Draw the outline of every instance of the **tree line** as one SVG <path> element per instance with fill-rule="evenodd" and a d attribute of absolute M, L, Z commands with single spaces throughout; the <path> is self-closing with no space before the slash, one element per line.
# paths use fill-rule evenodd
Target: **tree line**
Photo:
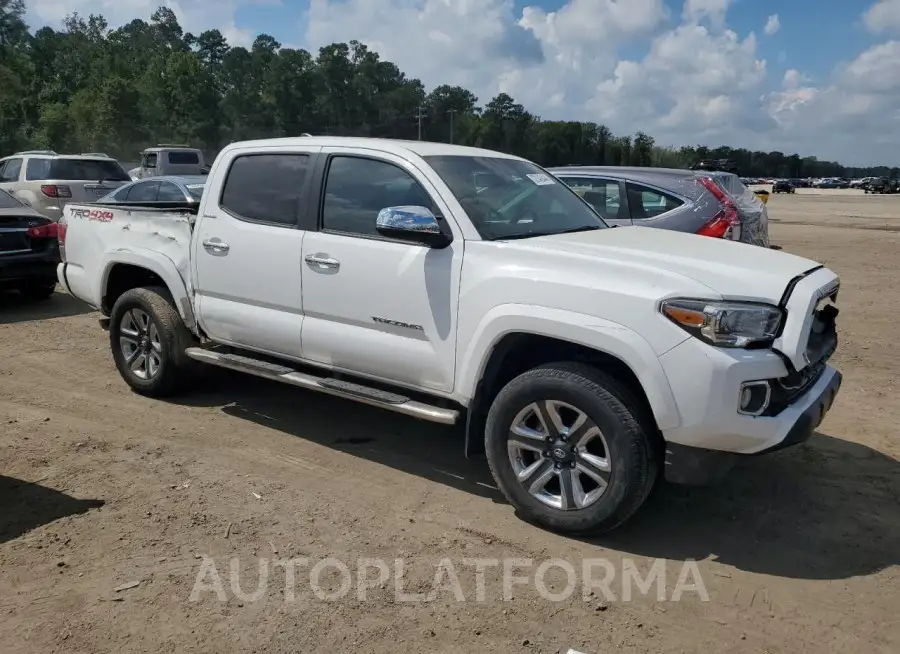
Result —
<path fill-rule="evenodd" d="M 428 91 L 420 80 L 407 77 L 398 67 L 357 41 L 327 45 L 315 55 L 301 49 L 284 48 L 270 35 L 260 34 L 249 48 L 231 46 L 217 29 L 195 35 L 183 31 L 171 9 L 159 7 L 147 21 L 139 19 L 113 30 L 102 16 L 70 14 L 59 31 L 46 26 L 31 33 L 24 20 L 24 0 L 0 0 L 0 157 L 24 148 L 47 148 L 62 152 L 102 151 L 124 160 L 134 160 L 142 148 L 159 143 L 182 143 L 202 148 L 210 156 L 231 141 L 297 135 L 304 133 L 385 137 L 452 142 L 514 153 L 547 166 L 572 164 L 688 167 L 703 158 L 732 159 L 741 175 L 792 177 L 887 175 L 900 171 L 883 168 L 851 168 L 801 155 L 706 146 L 660 147 L 648 134 L 614 135 L 608 127 L 591 122 L 542 120 L 502 92 L 482 105 L 473 93 L 459 86 L 441 85 Z"/>

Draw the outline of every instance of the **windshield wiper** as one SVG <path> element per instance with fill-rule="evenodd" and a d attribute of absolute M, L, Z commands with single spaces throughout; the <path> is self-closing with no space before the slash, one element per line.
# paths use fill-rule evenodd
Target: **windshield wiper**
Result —
<path fill-rule="evenodd" d="M 550 233 L 545 235 L 550 235 L 565 234 L 582 232 L 589 231 L 595 231 L 604 228 L 597 226 L 583 226 L 574 228 L 557 232 Z"/>
<path fill-rule="evenodd" d="M 582 226 L 575 228 L 552 232 L 532 232 L 496 237 L 490 240 L 518 240 L 527 238 L 549 236 L 582 232 L 589 231 L 595 231 L 604 228 L 596 226 Z"/>

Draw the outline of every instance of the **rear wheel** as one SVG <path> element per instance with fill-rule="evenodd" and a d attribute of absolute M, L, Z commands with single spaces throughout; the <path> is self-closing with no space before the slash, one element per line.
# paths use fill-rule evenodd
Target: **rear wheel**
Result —
<path fill-rule="evenodd" d="M 118 371 L 133 390 L 143 395 L 158 397 L 171 395 L 180 390 L 191 377 L 196 366 L 183 352 L 194 343 L 194 338 L 181 319 L 167 290 L 160 288 L 136 288 L 126 292 L 118 298 L 111 312 L 109 333 L 112 352 Z"/>
<path fill-rule="evenodd" d="M 55 279 L 50 280 L 30 280 L 22 284 L 18 289 L 23 298 L 31 301 L 44 300 L 49 298 L 53 295 L 57 283 Z"/>
<path fill-rule="evenodd" d="M 650 494 L 658 472 L 653 436 L 655 429 L 626 385 L 591 366 L 564 362 L 535 368 L 512 380 L 498 395 L 491 407 L 486 425 L 486 448 L 488 461 L 499 488 L 525 519 L 557 531 L 569 533 L 597 533 L 609 531 L 626 521 L 643 503 Z"/>

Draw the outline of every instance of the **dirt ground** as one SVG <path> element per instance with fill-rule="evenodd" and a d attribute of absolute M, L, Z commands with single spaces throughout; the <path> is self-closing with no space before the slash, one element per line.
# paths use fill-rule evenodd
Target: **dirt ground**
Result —
<path fill-rule="evenodd" d="M 744 462 L 720 488 L 686 489 L 661 485 L 633 521 L 605 539 L 577 540 L 554 535 L 520 521 L 494 488 L 483 463 L 463 459 L 461 432 L 239 375 L 215 372 L 197 391 L 173 402 L 149 401 L 130 392 L 115 370 L 96 315 L 62 292 L 43 305 L 20 305 L 8 297 L 0 310 L 0 650 L 6 652 L 390 652 L 423 651 L 468 652 L 642 652 L 895 653 L 900 651 L 900 352 L 889 340 L 900 331 L 900 197 L 802 193 L 770 199 L 773 243 L 825 263 L 842 276 L 839 350 L 834 359 L 845 375 L 843 390 L 817 435 L 805 446 Z M 579 571 L 585 559 L 606 559 L 620 573 L 629 560 L 644 575 L 658 557 L 667 560 L 666 597 L 638 593 L 628 602 L 616 576 L 612 599 L 580 587 L 567 599 L 552 602 L 532 584 L 517 586 L 508 602 L 502 594 L 502 567 L 485 571 L 483 601 L 478 601 L 476 575 L 464 560 L 531 558 L 530 576 L 545 559 L 566 559 Z M 311 566 L 331 556 L 348 564 L 354 589 L 332 601 L 315 596 L 307 568 L 299 568 L 289 597 L 285 568 L 272 568 L 260 598 L 248 597 L 260 576 L 259 561 L 305 556 Z M 359 558 L 405 561 L 405 592 L 429 592 L 440 559 L 451 560 L 465 600 L 444 589 L 429 601 L 399 601 L 393 580 L 357 595 Z M 693 591 L 671 601 L 681 561 L 696 559 L 708 601 Z M 208 589 L 190 598 L 204 564 L 224 581 L 224 602 Z M 339 590 L 343 577 L 332 567 L 321 576 L 321 592 Z M 565 588 L 565 575 L 556 567 L 546 577 L 550 590 Z M 241 565 L 234 593 L 228 564 L 233 556 Z"/>

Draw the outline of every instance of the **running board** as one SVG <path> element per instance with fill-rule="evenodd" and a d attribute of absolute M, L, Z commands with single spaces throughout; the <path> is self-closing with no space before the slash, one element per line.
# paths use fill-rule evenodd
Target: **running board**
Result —
<path fill-rule="evenodd" d="M 421 403 L 404 396 L 359 384 L 327 377 L 319 377 L 296 370 L 287 366 L 245 356 L 217 352 L 196 347 L 185 349 L 185 354 L 194 360 L 311 390 L 320 392 L 378 407 L 428 421 L 451 425 L 456 423 L 460 411 Z"/>

